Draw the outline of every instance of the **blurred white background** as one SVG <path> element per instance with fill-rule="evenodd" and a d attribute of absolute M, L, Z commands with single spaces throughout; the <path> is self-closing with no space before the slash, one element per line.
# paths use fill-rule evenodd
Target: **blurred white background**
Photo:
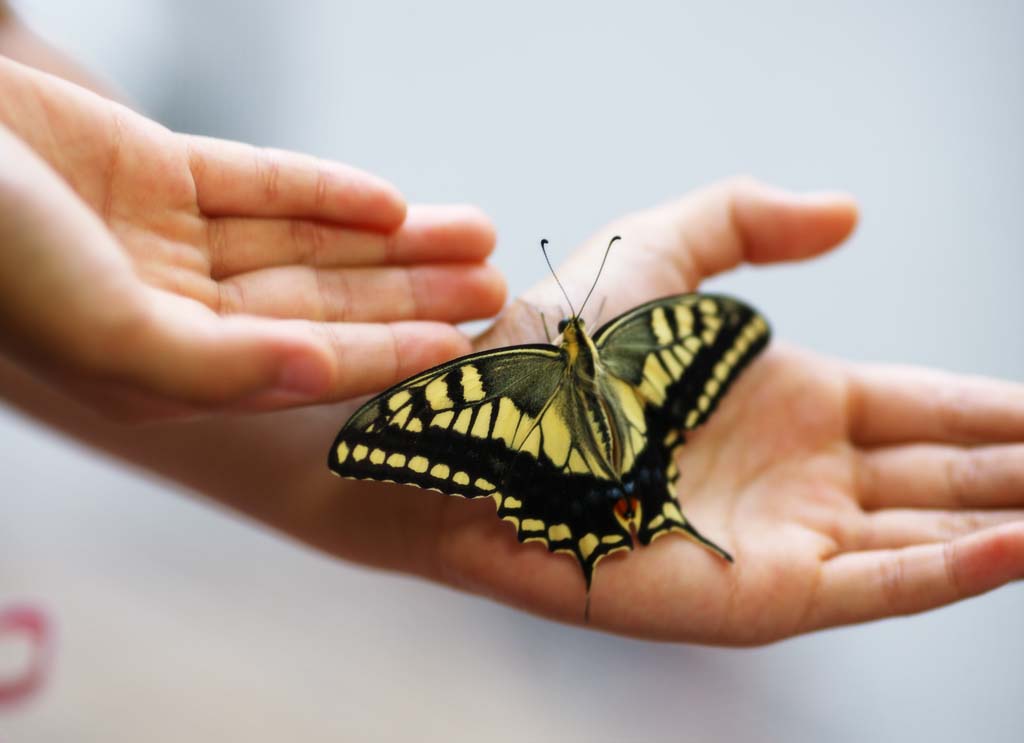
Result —
<path fill-rule="evenodd" d="M 1024 380 L 1024 246 L 1020 237 L 1024 175 L 1024 2 L 865 2 L 625 4 L 517 3 L 515 11 L 479 3 L 244 2 L 240 0 L 23 0 L 14 4 L 38 30 L 117 84 L 145 111 L 173 128 L 302 150 L 354 163 L 390 178 L 414 201 L 470 201 L 487 209 L 499 226 L 498 261 L 516 293 L 545 274 L 536 244 L 542 235 L 565 251 L 606 220 L 726 175 L 744 171 L 793 188 L 844 187 L 860 197 L 864 219 L 853 240 L 835 255 L 805 265 L 742 271 L 714 283 L 749 299 L 771 318 L 778 336 L 846 357 L 911 362 Z M 47 606 L 60 630 L 56 672 L 41 698 L 0 717 L 3 741 L 645 740 L 702 741 L 1024 741 L 1024 586 L 1018 585 L 928 615 L 827 632 L 752 651 L 649 644 L 570 629 L 430 585 L 334 562 L 84 451 L 0 409 L 0 604 L 20 597 Z"/>

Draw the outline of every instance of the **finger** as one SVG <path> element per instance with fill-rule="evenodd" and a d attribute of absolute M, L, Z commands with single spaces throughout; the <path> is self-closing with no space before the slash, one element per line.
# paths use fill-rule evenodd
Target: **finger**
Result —
<path fill-rule="evenodd" d="M 943 542 L 1002 524 L 1017 522 L 1024 524 L 1024 509 L 1008 509 L 992 511 L 953 511 L 891 508 L 866 514 L 860 529 L 856 532 L 855 543 L 841 545 L 846 551 L 892 549 L 919 544 Z"/>
<path fill-rule="evenodd" d="M 493 251 L 495 240 L 494 228 L 488 218 L 474 206 L 413 206 L 401 227 L 395 232 L 384 234 L 345 227 L 323 221 L 270 219 L 251 219 L 231 217 L 210 220 L 207 241 L 211 275 L 217 279 L 270 267 L 300 264 L 321 267 L 366 266 L 371 265 L 482 261 Z"/>
<path fill-rule="evenodd" d="M 419 322 L 379 324 L 360 323 L 344 324 L 313 323 L 296 320 L 271 320 L 246 316 L 220 317 L 200 305 L 175 297 L 154 297 L 144 322 L 137 323 L 126 338 L 105 340 L 111 351 L 106 356 L 108 377 L 172 400 L 215 408 L 266 409 L 344 399 L 380 390 L 425 368 L 469 351 L 468 340 L 450 324 Z"/>
<path fill-rule="evenodd" d="M 195 185 L 195 197 L 200 210 L 205 216 L 280 217 L 316 219 L 385 230 L 397 227 L 405 216 L 405 204 L 399 192 L 384 180 L 346 165 L 295 153 L 191 135 L 188 139 L 189 164 Z"/>
<path fill-rule="evenodd" d="M 766 263 L 806 258 L 825 251 L 842 241 L 856 225 L 857 209 L 851 197 L 836 193 L 816 193 L 799 195 L 770 187 L 749 178 L 734 178 L 692 193 L 672 203 L 629 216 L 609 226 L 559 268 L 559 278 L 571 296 L 586 293 L 594 278 L 594 270 L 612 235 L 622 235 L 624 248 L 610 253 L 606 276 L 624 276 L 647 272 L 644 282 L 622 282 L 616 287 L 609 310 L 612 314 L 658 294 L 695 290 L 702 280 L 745 262 Z M 559 292 L 550 279 L 528 291 L 526 298 L 538 305 L 558 300 Z"/>
<path fill-rule="evenodd" d="M 684 249 L 675 251 L 690 287 L 695 288 L 702 280 L 745 263 L 771 263 L 803 259 L 822 253 L 842 242 L 854 228 L 858 217 L 856 203 L 850 196 L 835 192 L 792 193 L 745 177 L 731 179 L 693 193 L 676 202 L 660 207 L 658 213 L 677 227 Z"/>
<path fill-rule="evenodd" d="M 305 266 L 279 267 L 235 276 L 220 283 L 220 299 L 218 309 L 222 314 L 240 313 L 283 318 L 299 318 L 320 321 L 355 322 L 374 322 L 408 320 L 435 320 L 455 323 L 492 316 L 501 309 L 505 296 L 504 280 L 496 268 L 487 264 L 444 264 L 404 267 L 321 269 Z"/>
<path fill-rule="evenodd" d="M 961 376 L 943 372 L 910 367 L 879 365 L 860 365 L 852 367 L 848 381 L 849 432 L 853 442 L 866 446 L 876 446 L 896 443 L 933 442 L 975 444 L 1024 441 L 1024 385 L 978 377 Z"/>
<path fill-rule="evenodd" d="M 859 458 L 858 497 L 864 510 L 891 508 L 940 508 L 944 509 L 983 508 L 1004 508 L 1024 506 L 1024 444 L 968 448 L 934 445 L 912 445 L 888 447 L 867 451 Z"/>
<path fill-rule="evenodd" d="M 872 620 L 924 611 L 988 591 L 1024 576 L 1024 523 L 1015 523 L 995 527 L 961 537 L 949 542 L 908 547 L 902 549 L 844 553 L 823 563 L 818 591 L 808 617 L 806 630 Z"/>

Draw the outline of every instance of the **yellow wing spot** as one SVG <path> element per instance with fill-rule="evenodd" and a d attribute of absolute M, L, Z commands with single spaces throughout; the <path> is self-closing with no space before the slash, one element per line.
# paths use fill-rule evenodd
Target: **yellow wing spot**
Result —
<path fill-rule="evenodd" d="M 523 503 L 518 499 L 510 496 L 505 498 L 504 503 L 504 507 L 507 509 L 517 509 L 521 507 Z"/>
<path fill-rule="evenodd" d="M 658 515 L 651 519 L 647 527 L 652 530 L 657 529 L 663 525 L 665 518 L 663 515 Z"/>
<path fill-rule="evenodd" d="M 686 426 L 691 427 L 695 425 L 699 417 L 699 411 L 690 411 L 687 416 L 686 422 Z"/>
<path fill-rule="evenodd" d="M 386 453 L 382 450 L 376 447 L 369 455 L 370 462 L 375 465 L 379 465 L 383 464 L 386 458 Z"/>
<path fill-rule="evenodd" d="M 344 463 L 349 455 L 350 452 L 348 444 L 345 442 L 341 442 L 336 449 L 336 456 L 339 463 Z"/>
<path fill-rule="evenodd" d="M 408 468 L 417 473 L 422 473 L 426 472 L 429 466 L 429 462 L 425 457 L 417 455 L 412 457 L 408 463 Z"/>
<path fill-rule="evenodd" d="M 722 319 L 717 316 L 708 316 L 704 318 L 704 324 L 713 330 L 717 331 L 721 327 L 722 323 Z"/>
<path fill-rule="evenodd" d="M 701 341 L 695 336 L 691 335 L 686 337 L 683 341 L 684 347 L 695 354 L 702 346 Z"/>
<path fill-rule="evenodd" d="M 568 463 L 569 472 L 585 474 L 591 472 L 585 461 L 579 453 L 577 449 L 573 448 L 570 452 Z"/>
<path fill-rule="evenodd" d="M 584 560 L 588 559 L 590 555 L 594 552 L 599 543 L 598 537 L 592 533 L 588 533 L 578 541 L 580 552 Z"/>
<path fill-rule="evenodd" d="M 683 523 L 686 523 L 677 505 L 674 502 L 668 501 L 663 504 L 662 511 L 666 518 L 672 521 Z"/>
<path fill-rule="evenodd" d="M 683 367 L 679 362 L 673 352 L 669 349 L 664 349 L 660 351 L 659 355 L 664 365 L 668 370 L 673 379 L 678 380 L 683 371 Z"/>
<path fill-rule="evenodd" d="M 434 416 L 430 424 L 433 427 L 440 427 L 447 428 L 451 423 L 454 417 L 454 411 L 449 410 Z"/>
<path fill-rule="evenodd" d="M 646 442 L 645 436 L 635 429 L 630 429 L 630 442 L 635 453 L 638 454 L 644 450 Z"/>
<path fill-rule="evenodd" d="M 706 298 L 699 301 L 699 310 L 704 314 L 709 315 L 713 315 L 717 314 L 718 308 L 716 304 L 713 300 Z"/>
<path fill-rule="evenodd" d="M 629 423 L 643 433 L 646 432 L 646 420 L 641 402 L 633 388 L 624 382 L 614 377 L 610 377 L 610 381 L 617 400 Z M 545 432 L 545 438 L 549 435 Z"/>
<path fill-rule="evenodd" d="M 443 376 L 434 380 L 427 385 L 425 389 L 425 394 L 428 402 L 433 409 L 440 410 L 451 408 L 454 404 L 448 395 L 448 387 Z"/>
<path fill-rule="evenodd" d="M 406 390 L 401 390 L 390 397 L 387 402 L 388 408 L 392 411 L 396 411 L 407 403 L 411 397 L 411 393 Z"/>
<path fill-rule="evenodd" d="M 710 405 L 710 398 L 706 394 L 702 394 L 698 400 L 698 407 L 701 412 L 705 412 L 709 409 Z"/>
<path fill-rule="evenodd" d="M 473 412 L 471 408 L 464 408 L 459 413 L 457 418 L 452 426 L 452 430 L 462 434 L 468 433 L 469 428 Z"/>
<path fill-rule="evenodd" d="M 563 541 L 571 539 L 571 531 L 566 524 L 558 524 L 548 527 L 548 536 L 551 541 Z"/>
<path fill-rule="evenodd" d="M 735 344 L 735 347 L 741 354 L 746 352 L 748 350 L 750 343 L 745 335 L 741 335 L 737 340 Z"/>
<path fill-rule="evenodd" d="M 520 420 L 521 413 L 512 400 L 506 397 L 502 397 L 499 402 L 498 410 L 492 433 L 492 438 L 503 440 L 507 446 L 512 446 L 514 436 Z"/>
<path fill-rule="evenodd" d="M 548 459 L 556 466 L 560 468 L 564 466 L 569 456 L 569 451 L 572 443 L 569 429 L 561 415 L 551 406 L 541 419 L 540 428 L 543 435 L 543 450 Z"/>
<path fill-rule="evenodd" d="M 495 503 L 496 507 L 500 508 L 502 504 L 502 493 L 496 491 L 490 494 Z"/>
<path fill-rule="evenodd" d="M 506 521 L 511 522 L 518 531 L 519 525 L 519 518 L 515 516 L 511 515 L 507 515 L 501 518 Z"/>
<path fill-rule="evenodd" d="M 541 438 L 541 426 L 534 426 L 523 443 L 520 450 L 530 454 L 535 458 L 539 457 Z"/>
<path fill-rule="evenodd" d="M 681 305 L 677 305 L 674 310 L 677 328 L 680 335 L 684 335 L 692 331 L 693 319 L 692 311 L 688 307 Z"/>
<path fill-rule="evenodd" d="M 678 475 L 678 466 L 674 459 L 669 463 L 666 469 L 666 473 L 667 477 L 671 480 L 675 479 Z"/>
<path fill-rule="evenodd" d="M 488 434 L 490 423 L 492 407 L 492 403 L 488 402 L 480 406 L 470 432 L 473 436 L 481 438 L 486 438 Z"/>
<path fill-rule="evenodd" d="M 666 345 L 671 344 L 674 338 L 666 317 L 664 307 L 656 307 L 651 314 L 651 327 L 658 345 Z"/>
<path fill-rule="evenodd" d="M 406 427 L 407 431 L 416 433 L 423 431 L 422 421 L 418 418 L 412 418 L 408 423 Z"/>
<path fill-rule="evenodd" d="M 615 544 L 620 542 L 623 540 L 623 536 L 619 534 L 613 534 L 609 535 L 606 535 L 601 538 L 601 542 L 605 544 Z"/>
<path fill-rule="evenodd" d="M 663 388 L 670 385 L 672 381 L 659 361 L 656 355 L 652 354 L 647 357 L 644 367 L 643 374 L 655 385 Z"/>
<path fill-rule="evenodd" d="M 412 410 L 412 405 L 407 405 L 394 414 L 389 421 L 389 424 L 400 427 L 404 426 Z"/>
<path fill-rule="evenodd" d="M 706 344 L 711 345 L 713 344 L 715 340 L 717 335 L 716 331 L 710 329 L 706 329 L 702 334 L 702 338 Z"/>
<path fill-rule="evenodd" d="M 524 519 L 521 523 L 521 529 L 524 531 L 543 531 L 545 527 L 544 522 L 538 519 Z"/>
<path fill-rule="evenodd" d="M 487 491 L 491 491 L 495 489 L 495 485 L 483 478 L 479 478 L 475 480 L 474 485 L 479 489 Z"/>
<path fill-rule="evenodd" d="M 673 429 L 667 434 L 663 440 L 663 445 L 666 447 L 670 447 L 678 440 L 679 434 L 679 430 Z"/>
<path fill-rule="evenodd" d="M 683 365 L 685 367 L 689 366 L 693 360 L 693 354 L 682 346 L 677 345 L 673 347 L 673 351 L 678 359 Z"/>
<path fill-rule="evenodd" d="M 444 464 L 435 464 L 430 471 L 430 475 L 438 479 L 447 479 L 449 476 L 450 469 L 448 465 Z"/>
<path fill-rule="evenodd" d="M 725 362 L 730 366 L 735 366 L 739 359 L 739 354 L 735 348 L 732 348 L 725 353 L 724 358 Z"/>
<path fill-rule="evenodd" d="M 353 450 L 352 455 L 354 460 L 358 462 L 366 458 L 369 451 L 365 445 L 359 444 Z"/>
<path fill-rule="evenodd" d="M 470 481 L 470 477 L 466 472 L 462 471 L 457 471 L 452 477 L 453 482 L 459 485 L 468 485 Z"/>
<path fill-rule="evenodd" d="M 397 452 L 391 454 L 387 460 L 387 464 L 391 467 L 396 468 L 405 467 L 407 459 L 406 455 Z"/>
<path fill-rule="evenodd" d="M 469 402 L 475 402 L 483 399 L 485 396 L 482 380 L 476 367 L 472 365 L 465 365 L 461 371 L 461 382 L 464 399 Z"/>
<path fill-rule="evenodd" d="M 725 382 L 729 375 L 729 366 L 724 362 L 720 361 L 715 366 L 713 371 L 716 378 L 720 381 Z"/>
<path fill-rule="evenodd" d="M 715 396 L 719 392 L 720 388 L 720 382 L 716 379 L 709 379 L 705 386 L 705 391 L 708 395 Z"/>

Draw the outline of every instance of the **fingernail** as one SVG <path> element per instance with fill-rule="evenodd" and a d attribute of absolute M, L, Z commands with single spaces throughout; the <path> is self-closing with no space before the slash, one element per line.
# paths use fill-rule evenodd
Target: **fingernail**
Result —
<path fill-rule="evenodd" d="M 322 396 L 329 386 L 329 371 L 321 360 L 309 357 L 298 357 L 287 361 L 278 380 L 278 388 L 283 391 L 311 397 Z"/>

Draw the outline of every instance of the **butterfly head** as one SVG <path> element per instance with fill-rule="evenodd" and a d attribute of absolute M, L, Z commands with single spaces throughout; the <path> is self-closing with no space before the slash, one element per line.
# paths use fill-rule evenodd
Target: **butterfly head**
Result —
<path fill-rule="evenodd" d="M 584 309 L 598 282 L 611 248 L 615 241 L 622 239 L 618 236 L 614 236 L 609 242 L 605 252 L 596 277 L 578 312 L 574 308 L 552 265 L 546 249 L 547 240 L 542 238 L 541 243 L 542 252 L 556 282 L 565 297 L 571 312 L 570 316 L 559 321 L 557 328 L 559 334 L 563 336 L 563 344 L 570 342 L 579 342 L 580 337 L 586 337 L 583 320 L 581 316 Z"/>

